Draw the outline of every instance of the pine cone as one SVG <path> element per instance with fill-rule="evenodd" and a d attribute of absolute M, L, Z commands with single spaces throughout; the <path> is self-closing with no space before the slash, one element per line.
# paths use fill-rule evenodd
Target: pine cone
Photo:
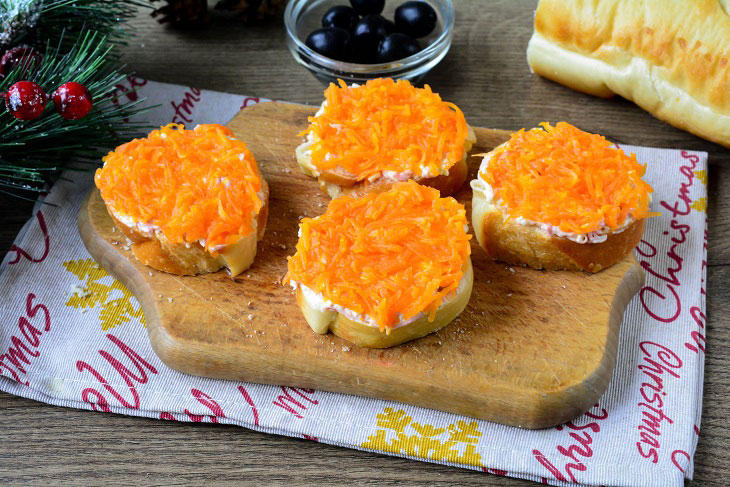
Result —
<path fill-rule="evenodd" d="M 246 23 L 251 23 L 264 20 L 277 15 L 282 12 L 288 0 L 219 0 L 215 7 L 216 10 L 222 10 L 234 12 Z"/>
<path fill-rule="evenodd" d="M 207 22 L 207 0 L 166 0 L 163 6 L 154 10 L 151 15 L 155 18 L 161 15 L 161 18 L 157 19 L 159 23 L 168 23 L 173 26 L 187 28 L 201 26 Z"/>
<path fill-rule="evenodd" d="M 4 49 L 10 46 L 15 41 L 30 33 L 35 29 L 39 19 L 41 11 L 41 2 L 23 1 L 6 1 L 0 3 L 0 48 Z"/>

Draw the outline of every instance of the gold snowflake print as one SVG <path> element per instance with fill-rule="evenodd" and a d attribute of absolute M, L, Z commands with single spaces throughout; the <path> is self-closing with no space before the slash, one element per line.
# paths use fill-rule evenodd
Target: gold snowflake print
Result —
<path fill-rule="evenodd" d="M 701 212 L 706 212 L 707 206 L 707 198 L 703 197 L 701 197 L 692 203 L 690 207 L 695 210 Z"/>
<path fill-rule="evenodd" d="M 141 308 L 131 292 L 120 282 L 112 277 L 92 259 L 82 259 L 63 262 L 65 269 L 76 276 L 83 285 L 72 286 L 73 293 L 65 304 L 70 307 L 81 309 L 83 313 L 90 308 L 95 308 L 100 305 L 102 310 L 99 315 L 101 323 L 101 328 L 105 331 L 125 323 L 134 321 L 138 319 L 146 327 L 146 322 Z M 112 284 L 105 284 L 102 280 Z"/>
<path fill-rule="evenodd" d="M 706 170 L 695 170 L 697 171 L 693 171 L 693 172 L 698 180 L 699 181 L 704 185 L 707 185 L 708 181 L 708 175 Z"/>
<path fill-rule="evenodd" d="M 482 466 L 480 454 L 476 450 L 476 445 L 482 434 L 478 429 L 475 421 L 469 422 L 462 420 L 444 427 L 436 427 L 432 425 L 415 422 L 412 417 L 406 415 L 405 411 L 386 407 L 383 412 L 377 415 L 377 429 L 375 434 L 369 437 L 360 447 L 386 452 L 404 454 L 425 459 L 446 461 L 475 466 Z"/>

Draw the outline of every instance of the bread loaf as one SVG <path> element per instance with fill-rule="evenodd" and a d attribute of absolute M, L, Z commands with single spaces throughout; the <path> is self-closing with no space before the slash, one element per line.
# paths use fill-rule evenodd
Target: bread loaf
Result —
<path fill-rule="evenodd" d="M 610 97 L 616 94 L 632 101 L 658 118 L 675 126 L 730 148 L 730 2 L 726 0 L 540 0 L 535 17 L 534 32 L 527 49 L 528 64 L 535 73 L 580 91 L 602 97 Z"/>

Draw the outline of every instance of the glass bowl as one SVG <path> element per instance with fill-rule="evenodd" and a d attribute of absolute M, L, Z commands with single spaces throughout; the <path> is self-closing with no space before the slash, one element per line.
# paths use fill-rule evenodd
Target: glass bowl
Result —
<path fill-rule="evenodd" d="M 355 82 L 362 83 L 374 78 L 387 77 L 395 79 L 406 79 L 417 84 L 424 75 L 442 60 L 449 50 L 452 42 L 454 19 L 454 9 L 452 0 L 423 0 L 434 8 L 437 14 L 437 26 L 429 36 L 417 40 L 424 47 L 420 52 L 398 61 L 376 64 L 361 64 L 339 61 L 324 56 L 314 51 L 305 45 L 306 37 L 313 31 L 321 27 L 321 18 L 330 7 L 337 5 L 349 5 L 349 0 L 290 0 L 287 5 L 284 16 L 289 48 L 295 60 L 306 67 L 317 78 L 325 84 L 341 79 L 350 84 Z M 382 15 L 392 21 L 395 8 L 407 0 L 388 0 Z"/>

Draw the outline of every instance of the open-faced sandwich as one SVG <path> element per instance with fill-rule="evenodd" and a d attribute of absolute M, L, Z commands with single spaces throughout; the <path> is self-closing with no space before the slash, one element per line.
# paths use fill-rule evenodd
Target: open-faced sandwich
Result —
<path fill-rule="evenodd" d="M 407 80 L 375 79 L 361 85 L 331 84 L 325 91 L 325 100 L 316 115 L 309 118 L 310 126 L 299 135 L 306 135 L 306 141 L 295 150 L 298 162 L 304 174 L 318 178 L 321 187 L 333 198 L 353 192 L 357 194 L 386 189 L 395 182 L 411 180 L 438 189 L 446 197 L 462 187 L 467 175 L 466 156 L 477 138 L 458 107 L 451 103 L 445 102 L 426 85 L 423 89 L 414 87 Z"/>
<path fill-rule="evenodd" d="M 442 198 L 437 190 L 410 181 L 395 183 L 388 191 L 367 194 L 361 197 L 344 196 L 332 201 L 323 216 L 302 219 L 295 255 L 289 258 L 286 280 L 296 290 L 296 299 L 312 329 L 321 335 L 331 331 L 336 335 L 363 347 L 385 348 L 424 336 L 447 325 L 463 311 L 471 295 L 473 275 L 470 257 L 470 237 L 464 207 L 451 197 Z"/>
<path fill-rule="evenodd" d="M 120 146 L 103 158 L 104 166 L 96 172 L 95 181 L 111 217 L 117 227 L 131 240 L 133 253 L 140 262 L 158 270 L 179 275 L 189 275 L 214 272 L 226 266 L 234 277 L 250 266 L 256 254 L 257 242 L 263 237 L 268 213 L 268 187 L 253 156 L 242 141 L 236 139 L 228 128 L 216 124 L 200 125 L 189 131 L 181 125 L 172 124 L 151 132 L 146 138 L 133 140 Z"/>
<path fill-rule="evenodd" d="M 519 130 L 509 140 L 484 156 L 477 178 L 473 182 L 472 223 L 479 243 L 493 259 L 540 269 L 565 269 L 597 272 L 621 260 L 632 251 L 642 237 L 646 218 L 653 215 L 649 210 L 651 187 L 642 180 L 646 167 L 601 136 L 584 132 L 565 122 L 560 122 L 553 126 L 547 123 L 528 131 Z"/>

